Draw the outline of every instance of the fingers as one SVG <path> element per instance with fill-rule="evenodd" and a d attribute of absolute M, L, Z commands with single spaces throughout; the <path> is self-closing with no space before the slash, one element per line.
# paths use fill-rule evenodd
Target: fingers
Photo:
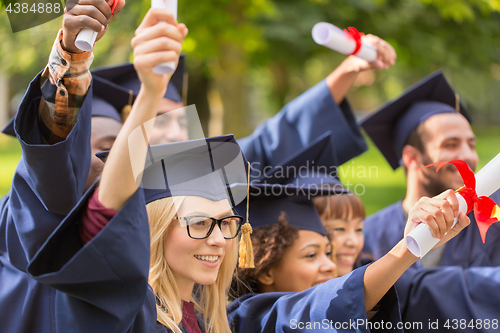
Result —
<path fill-rule="evenodd" d="M 433 237 L 441 239 L 450 231 L 454 222 L 454 218 L 452 206 L 447 200 L 439 198 L 427 198 L 425 197 L 420 199 L 410 211 L 409 218 L 413 221 L 417 221 L 419 220 L 427 224 L 431 230 Z"/>
<path fill-rule="evenodd" d="M 167 50 L 171 50 L 179 54 L 181 52 L 182 48 L 181 44 L 169 38 L 165 37 L 159 37 L 140 44 L 134 47 L 134 54 L 135 56 L 148 53 L 159 52 Z"/>
<path fill-rule="evenodd" d="M 134 66 L 138 72 L 144 69 L 150 70 L 160 64 L 167 62 L 177 62 L 179 55 L 176 51 L 164 51 L 162 52 L 155 52 L 141 55 L 140 57 L 135 58 L 134 62 Z"/>
<path fill-rule="evenodd" d="M 160 22 L 154 26 L 149 27 L 136 30 L 136 36 L 132 40 L 132 47 L 136 47 L 138 44 L 143 43 L 147 41 L 162 37 L 169 38 L 179 43 L 183 41 L 184 37 L 183 33 L 174 25 L 164 22 Z"/>
<path fill-rule="evenodd" d="M 372 45 L 377 49 L 377 59 L 371 64 L 373 69 L 386 69 L 394 64 L 397 58 L 396 53 L 393 47 L 389 43 L 378 37 L 370 34 L 363 36 L 363 41 Z"/>
<path fill-rule="evenodd" d="M 147 13 L 136 31 L 136 34 L 143 29 L 149 27 L 156 25 L 159 21 L 164 21 L 170 24 L 175 25 L 177 24 L 177 20 L 176 20 L 171 12 L 165 9 L 161 8 L 151 8 Z"/>
<path fill-rule="evenodd" d="M 108 4 L 111 8 L 114 4 L 114 1 L 116 1 L 115 7 L 113 12 L 115 15 L 120 12 L 125 5 L 126 1 L 124 0 L 108 0 Z"/>
<path fill-rule="evenodd" d="M 89 0 L 81 0 L 77 2 L 74 0 L 68 2 L 65 11 L 65 15 L 63 21 L 63 28 L 76 33 L 83 28 L 89 28 L 95 31 L 100 32 L 104 31 L 107 28 L 109 20 L 112 16 L 111 13 L 111 9 L 106 1 L 102 0 L 95 1 Z"/>
<path fill-rule="evenodd" d="M 454 217 L 457 217 L 459 212 L 459 202 L 455 192 L 452 190 L 448 190 L 444 192 L 435 197 L 447 200 L 450 204 L 452 208 Z"/>

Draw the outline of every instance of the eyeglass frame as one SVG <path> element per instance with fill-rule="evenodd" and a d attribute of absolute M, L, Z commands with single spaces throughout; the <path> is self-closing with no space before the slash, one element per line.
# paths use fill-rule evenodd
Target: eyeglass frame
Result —
<path fill-rule="evenodd" d="M 244 218 L 238 215 L 232 215 L 224 217 L 220 219 L 218 219 L 211 217 L 200 215 L 192 215 L 194 216 L 179 217 L 177 216 L 173 217 L 177 220 L 185 220 L 186 222 L 186 226 L 188 234 L 189 237 L 193 239 L 204 239 L 209 238 L 214 229 L 216 224 L 217 224 L 222 233 L 222 229 L 221 226 L 222 221 L 228 218 L 239 218 L 240 220 L 235 236 L 229 238 L 224 236 L 223 235 L 224 239 L 228 240 L 236 238 L 239 234 L 241 229 L 241 227 L 243 224 Z M 193 218 L 196 217 L 201 217 L 212 220 L 212 223 L 206 236 L 201 238 L 196 238 L 191 236 L 189 228 L 189 219 Z"/>

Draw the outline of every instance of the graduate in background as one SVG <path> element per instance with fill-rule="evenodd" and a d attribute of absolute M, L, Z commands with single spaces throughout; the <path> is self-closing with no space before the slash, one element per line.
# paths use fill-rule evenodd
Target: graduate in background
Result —
<path fill-rule="evenodd" d="M 243 282 L 243 286 L 233 286 L 238 297 L 228 308 L 230 323 L 236 332 L 292 332 L 297 329 L 307 331 L 323 329 L 327 331 L 342 331 L 336 325 L 351 321 L 367 323 L 356 328 L 361 331 L 368 331 L 368 319 L 377 322 L 390 322 L 392 331 L 398 331 L 397 324 L 400 320 L 396 297 L 392 286 L 403 272 L 418 259 L 411 255 L 402 240 L 388 255 L 369 266 L 362 267 L 334 280 L 335 266 L 331 258 L 332 249 L 318 213 L 311 200 L 312 196 L 346 193 L 345 189 L 337 186 L 324 187 L 325 183 L 317 183 L 318 178 L 325 180 L 323 176 L 316 177 L 318 172 L 325 172 L 323 166 L 332 166 L 331 161 L 319 152 L 328 151 L 329 137 L 324 135 L 290 159 L 277 166 L 262 178 L 260 182 L 253 182 L 248 199 L 250 203 L 249 216 L 255 229 L 252 235 L 255 258 L 255 268 L 238 269 L 237 279 Z M 416 224 L 411 220 L 424 219 L 425 211 L 436 211 L 437 205 L 446 204 L 440 207 L 445 212 L 446 218 L 428 220 L 429 224 L 451 222 L 453 214 L 448 202 L 444 198 L 449 195 L 456 211 L 456 198 L 452 191 L 447 191 L 439 197 L 422 199 L 411 211 L 407 229 L 411 229 Z M 305 165 L 314 165 L 319 170 L 309 169 L 308 173 L 313 176 L 309 180 L 303 169 Z M 457 231 L 469 223 L 463 212 L 459 219 L 462 224 Z M 235 208 L 241 214 L 247 206 L 245 201 Z M 299 178 L 293 171 L 302 170 Z M 293 174 L 286 176 L 290 169 Z"/>
<path fill-rule="evenodd" d="M 470 117 L 442 73 L 438 70 L 408 89 L 396 100 L 385 105 L 378 111 L 360 122 L 363 127 L 393 168 L 404 167 L 407 179 L 407 194 L 405 198 L 368 217 L 365 221 L 365 251 L 372 254 L 377 258 L 385 254 L 402 236 L 409 206 L 425 195 L 432 195 L 447 187 L 458 189 L 464 183 L 454 166 L 449 165 L 438 172 L 433 168 L 421 168 L 432 163 L 457 159 L 464 160 L 473 170 L 477 167 L 476 138 L 470 126 Z M 473 322 L 498 318 L 498 307 L 493 306 L 498 298 L 495 292 L 500 284 L 500 277 L 496 267 L 474 268 L 478 266 L 498 266 L 500 262 L 500 225 L 491 225 L 483 245 L 473 213 L 469 213 L 471 225 L 440 249 L 433 250 L 403 274 L 396 284 L 403 320 L 410 322 L 438 320 L 443 323 L 454 319 Z M 483 327 L 469 327 L 471 332 L 489 331 Z M 500 190 L 490 197 L 500 203 Z"/>
<path fill-rule="evenodd" d="M 457 189 L 464 184 L 454 165 L 447 165 L 437 173 L 434 167 L 422 168 L 426 165 L 442 161 L 464 160 L 474 171 L 477 165 L 476 138 L 470 126 L 471 118 L 446 80 L 442 72 L 438 71 L 425 78 L 404 92 L 399 98 L 384 105 L 375 113 L 362 120 L 361 125 L 380 150 L 393 169 L 403 166 L 407 179 L 407 193 L 405 198 L 368 217 L 365 221 L 365 251 L 379 258 L 389 251 L 402 237 L 408 210 L 423 196 L 433 196 L 448 188 Z M 438 266 L 458 265 L 464 268 L 475 266 L 496 266 L 500 264 L 500 250 L 499 246 L 500 226 L 495 224 L 491 227 L 486 238 L 486 245 L 482 243 L 474 217 L 470 215 L 473 226 L 442 248 L 428 253 L 417 265 L 430 268 Z M 494 200 L 500 202 L 500 190 L 491 195 Z"/>
<path fill-rule="evenodd" d="M 353 269 L 375 260 L 362 252 L 364 241 L 363 226 L 366 215 L 364 206 L 360 198 L 351 192 L 344 195 L 326 196 L 314 197 L 313 202 L 319 214 L 328 237 L 334 247 L 334 260 L 337 266 L 338 275 L 341 276 L 351 272 Z"/>

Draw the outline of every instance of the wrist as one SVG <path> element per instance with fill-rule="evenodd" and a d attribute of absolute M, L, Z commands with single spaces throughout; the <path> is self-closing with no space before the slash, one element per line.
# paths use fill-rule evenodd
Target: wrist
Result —
<path fill-rule="evenodd" d="M 359 65 L 359 61 L 360 59 L 355 56 L 351 55 L 352 56 L 349 56 L 341 63 L 337 69 L 342 75 L 356 75 L 360 73 L 361 69 Z"/>
<path fill-rule="evenodd" d="M 416 262 L 419 258 L 413 255 L 406 245 L 406 244 L 403 238 L 398 244 L 391 249 L 390 253 L 397 258 L 406 262 L 410 265 L 409 266 Z"/>

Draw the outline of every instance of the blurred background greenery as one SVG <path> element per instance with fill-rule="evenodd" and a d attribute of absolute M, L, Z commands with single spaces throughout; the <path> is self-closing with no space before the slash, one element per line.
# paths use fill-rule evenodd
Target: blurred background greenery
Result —
<path fill-rule="evenodd" d="M 320 21 L 330 22 L 342 28 L 353 26 L 360 31 L 377 35 L 392 43 L 398 55 L 397 63 L 390 70 L 361 75 L 348 96 L 359 117 L 365 115 L 387 100 L 396 96 L 410 85 L 436 69 L 442 69 L 467 106 L 474 119 L 481 162 L 484 163 L 500 151 L 499 123 L 500 83 L 500 0 L 217 0 L 187 1 L 179 0 L 179 21 L 186 23 L 190 32 L 183 45 L 187 58 L 189 77 L 188 104 L 195 104 L 207 135 L 230 133 L 240 136 L 250 134 L 257 124 L 276 113 L 282 106 L 329 74 L 346 57 L 314 43 L 311 37 L 311 30 L 314 24 Z M 51 47 L 61 23 L 61 17 L 40 26 L 13 34 L 3 5 L 0 14 L 0 103 L 14 113 L 29 82 L 46 64 Z M 343 181 L 367 186 L 362 196 L 370 213 L 404 196 L 404 177 L 401 171 L 393 172 L 376 149 L 372 145 L 370 151 L 343 166 L 344 174 Z M 150 1 L 129 1 L 117 17 L 118 23 L 111 22 L 107 33 L 94 49 L 94 67 L 111 65 L 133 60 L 130 39 L 143 16 L 150 6 Z M 16 142 L 0 133 L 0 196 L 8 191 L 15 166 L 20 156 L 20 149 Z M 363 167 L 378 166 L 378 175 L 356 174 Z"/>

